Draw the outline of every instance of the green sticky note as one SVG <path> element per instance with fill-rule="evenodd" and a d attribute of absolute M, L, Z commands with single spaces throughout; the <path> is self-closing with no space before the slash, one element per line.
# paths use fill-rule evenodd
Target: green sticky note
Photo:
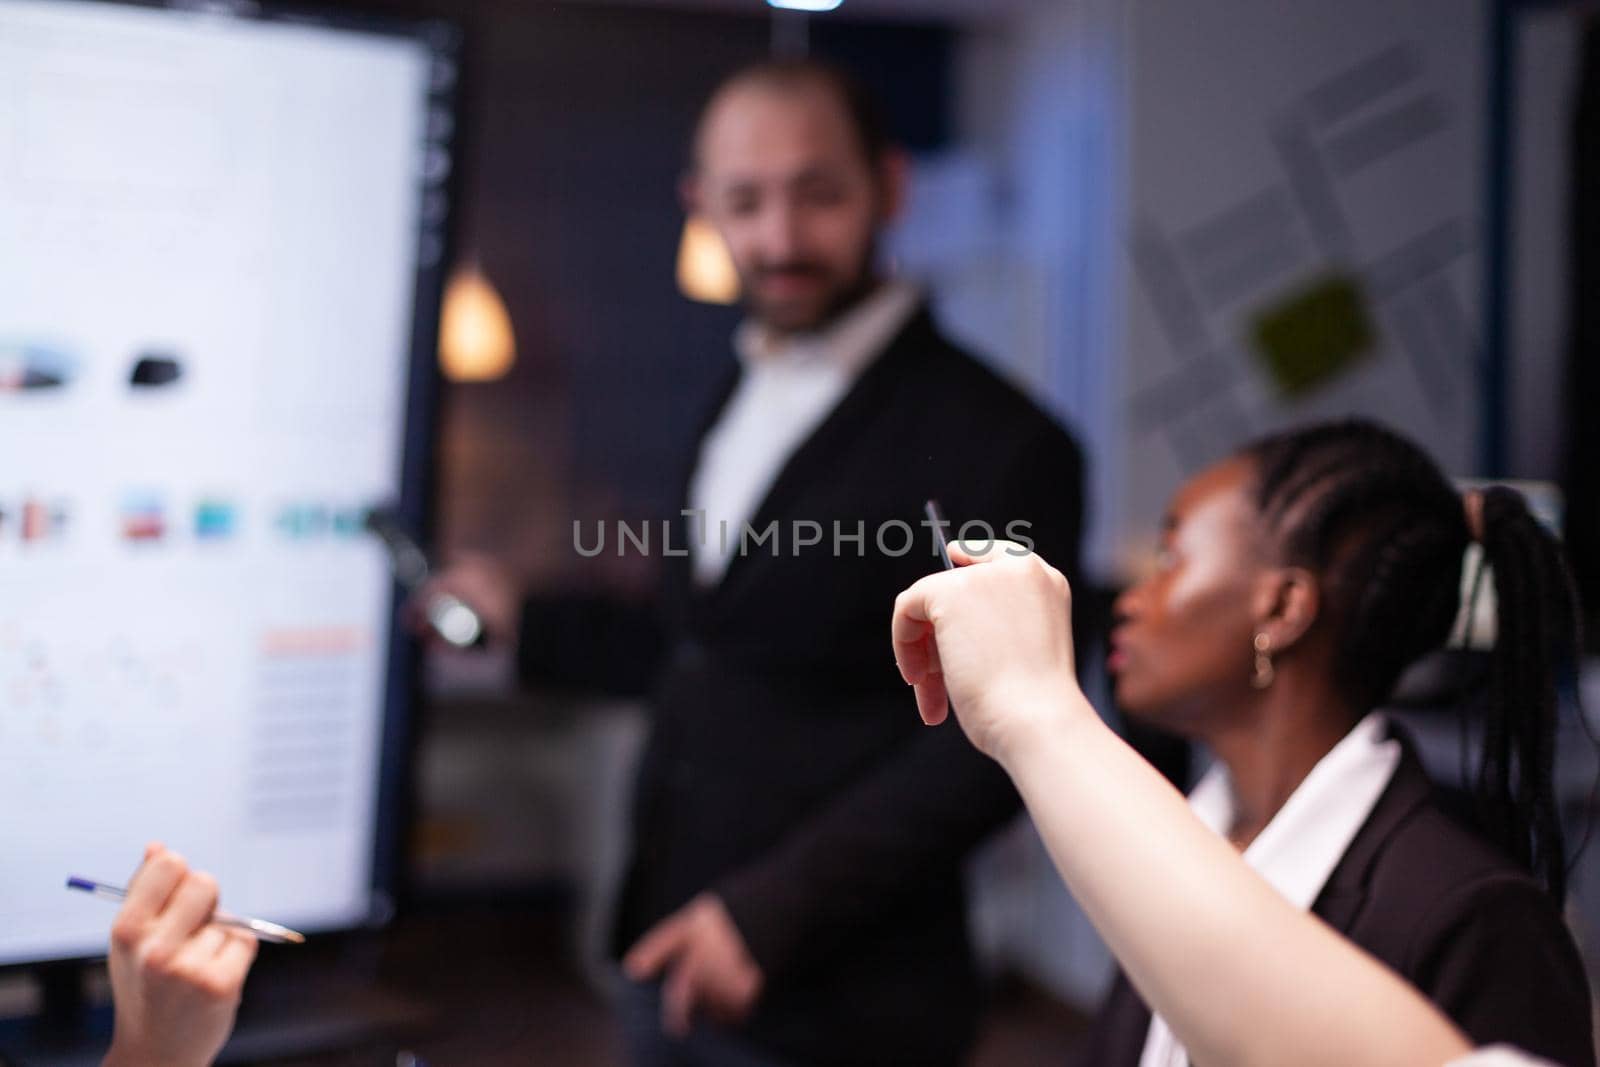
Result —
<path fill-rule="evenodd" d="M 1345 373 L 1371 355 L 1376 335 L 1358 279 L 1348 275 L 1331 275 L 1318 280 L 1272 303 L 1253 318 L 1251 332 L 1255 352 L 1280 394 L 1287 399 L 1300 398 Z"/>

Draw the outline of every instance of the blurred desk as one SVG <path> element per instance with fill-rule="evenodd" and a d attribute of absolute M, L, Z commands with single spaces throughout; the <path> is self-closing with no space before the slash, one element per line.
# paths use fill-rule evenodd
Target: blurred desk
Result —
<path fill-rule="evenodd" d="M 459 905 L 402 918 L 382 937 L 376 977 L 385 993 L 424 1006 L 425 1017 L 404 1026 L 401 1034 L 346 1051 L 262 1062 L 309 1067 L 366 1067 L 468 1065 L 480 1067 L 538 1064 L 596 1067 L 621 1063 L 621 1050 L 605 1000 L 587 985 L 570 959 L 569 931 L 571 918 L 564 908 L 530 904 L 508 905 L 487 903 Z"/>
<path fill-rule="evenodd" d="M 585 982 L 579 968 L 568 960 L 569 913 L 545 905 L 461 905 L 401 920 L 386 934 L 378 973 L 385 990 L 427 1006 L 432 1018 L 405 1041 L 391 1040 L 344 1052 L 272 1061 L 290 1067 L 491 1067 L 538 1064 L 542 1067 L 622 1067 L 622 1046 L 604 999 Z M 1009 984 L 996 993 L 981 1030 L 972 1067 L 1056 1067 L 1065 1061 L 1085 1025 L 1084 1017 L 1033 989 Z"/>

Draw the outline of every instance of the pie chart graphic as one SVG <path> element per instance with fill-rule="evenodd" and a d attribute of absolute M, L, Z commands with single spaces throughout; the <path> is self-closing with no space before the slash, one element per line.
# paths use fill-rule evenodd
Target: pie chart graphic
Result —
<path fill-rule="evenodd" d="M 34 342 L 20 342 L 0 340 L 0 395 L 63 389 L 71 383 L 78 370 L 78 360 L 60 347 Z"/>

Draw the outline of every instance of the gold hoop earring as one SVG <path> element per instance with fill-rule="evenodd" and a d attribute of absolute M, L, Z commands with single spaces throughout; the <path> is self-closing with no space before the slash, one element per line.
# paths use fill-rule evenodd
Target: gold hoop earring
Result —
<path fill-rule="evenodd" d="M 1265 631 L 1255 634 L 1253 644 L 1255 655 L 1252 685 L 1259 690 L 1265 690 L 1272 685 L 1275 678 L 1275 670 L 1271 656 L 1271 638 Z"/>

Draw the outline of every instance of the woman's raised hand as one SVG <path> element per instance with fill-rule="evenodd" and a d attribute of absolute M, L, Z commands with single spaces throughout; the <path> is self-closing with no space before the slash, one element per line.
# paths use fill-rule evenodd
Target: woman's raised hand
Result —
<path fill-rule="evenodd" d="M 943 722 L 950 704 L 973 745 L 1005 764 L 1008 751 L 1035 723 L 1079 704 L 1065 698 L 1077 691 L 1071 623 L 1071 591 L 1064 576 L 1043 560 L 1010 541 L 950 543 L 950 555 L 957 568 L 922 578 L 897 596 L 892 625 L 893 648 L 903 678 L 915 688 L 919 712 L 929 726 Z"/>

